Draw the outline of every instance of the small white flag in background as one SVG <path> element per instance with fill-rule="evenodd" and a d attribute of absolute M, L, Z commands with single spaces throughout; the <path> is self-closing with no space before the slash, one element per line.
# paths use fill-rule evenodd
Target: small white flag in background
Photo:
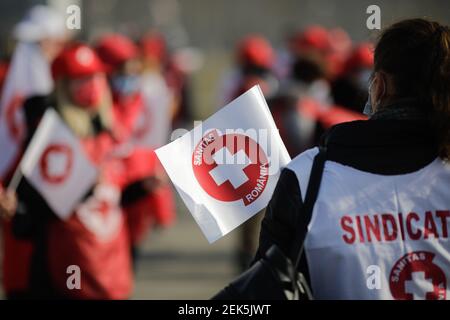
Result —
<path fill-rule="evenodd" d="M 63 15 L 49 6 L 37 5 L 31 8 L 25 16 L 14 28 L 13 33 L 14 37 L 18 42 L 15 49 L 2 92 L 0 94 L 0 149 L 2 153 L 0 160 L 0 179 L 5 179 L 8 173 L 13 169 L 20 154 L 23 141 L 26 136 L 26 128 L 23 105 L 27 98 L 37 95 L 41 96 L 50 94 L 53 89 L 53 81 L 49 63 L 43 53 L 39 42 L 44 39 L 57 39 L 64 40 L 66 36 L 65 19 Z"/>
<path fill-rule="evenodd" d="M 156 150 L 157 155 L 186 205 L 210 243 L 220 238 L 241 224 L 267 206 L 279 177 L 280 170 L 291 160 L 279 134 L 259 86 L 255 86 L 183 136 L 167 145 Z"/>
<path fill-rule="evenodd" d="M 95 183 L 97 178 L 98 173 L 95 167 L 85 155 L 85 153 L 77 138 L 72 133 L 53 109 L 47 110 L 36 131 L 23 157 L 19 168 L 32 186 L 41 194 L 48 204 L 61 219 L 67 219 L 81 199 Z"/>
<path fill-rule="evenodd" d="M 134 128 L 133 141 L 134 145 L 153 148 L 158 148 L 167 143 L 169 136 L 171 124 L 171 107 L 173 95 L 165 83 L 165 79 L 160 76 L 155 74 L 147 74 L 142 79 L 142 91 L 144 102 L 144 107 L 142 112 L 138 117 Z"/>

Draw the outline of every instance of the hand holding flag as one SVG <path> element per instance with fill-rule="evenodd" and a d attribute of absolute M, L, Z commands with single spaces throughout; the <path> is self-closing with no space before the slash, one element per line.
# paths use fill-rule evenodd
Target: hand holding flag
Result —
<path fill-rule="evenodd" d="M 22 173 L 32 185 L 43 197 L 54 211 L 56 215 L 62 219 L 67 219 L 73 211 L 75 207 L 96 181 L 98 174 L 97 170 L 86 156 L 82 147 L 79 141 L 64 123 L 53 109 L 47 110 L 36 131 L 22 159 L 17 172 Z M 13 180 L 17 179 L 18 174 L 16 174 Z"/>
<path fill-rule="evenodd" d="M 280 173 L 280 169 L 289 162 L 290 158 L 276 128 L 272 117 L 259 87 L 255 86 L 189 132 L 171 143 L 155 151 L 180 195 L 209 242 L 214 242 L 253 216 L 267 205 L 271 197 Z"/>

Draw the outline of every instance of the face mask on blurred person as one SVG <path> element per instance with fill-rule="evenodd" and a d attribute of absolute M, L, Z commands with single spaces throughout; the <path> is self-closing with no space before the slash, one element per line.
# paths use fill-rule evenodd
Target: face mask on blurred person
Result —
<path fill-rule="evenodd" d="M 365 105 L 363 112 L 363 114 L 369 117 L 371 117 L 373 114 L 373 110 L 371 100 L 370 92 L 369 91 L 368 99 Z"/>
<path fill-rule="evenodd" d="M 140 87 L 140 80 L 138 76 L 122 75 L 118 76 L 116 76 L 112 78 L 111 83 L 112 88 L 115 93 L 117 94 L 126 96 L 131 95 L 139 91 Z"/>
<path fill-rule="evenodd" d="M 105 92 L 105 81 L 103 77 L 96 75 L 91 77 L 87 78 L 73 80 L 70 86 L 71 96 L 72 99 L 75 104 L 81 107 L 90 108 L 95 108 L 99 106 L 102 98 Z"/>

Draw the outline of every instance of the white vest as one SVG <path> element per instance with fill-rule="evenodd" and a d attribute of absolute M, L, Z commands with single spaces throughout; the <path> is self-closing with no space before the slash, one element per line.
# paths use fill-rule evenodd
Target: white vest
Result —
<path fill-rule="evenodd" d="M 450 165 L 437 159 L 425 167 L 413 173 L 399 175 L 382 175 L 365 172 L 331 161 L 326 162 L 321 186 L 308 229 L 305 247 L 313 292 L 316 299 L 450 299 Z M 319 150 L 315 148 L 302 153 L 287 166 L 296 174 L 304 200 L 313 159 Z"/>

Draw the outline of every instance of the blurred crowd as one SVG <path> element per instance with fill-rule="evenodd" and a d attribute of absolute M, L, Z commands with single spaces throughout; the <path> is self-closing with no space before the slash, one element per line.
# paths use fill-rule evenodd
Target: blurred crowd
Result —
<path fill-rule="evenodd" d="M 1 114 L 0 134 L 7 134 L 13 137 L 11 146 L 2 141 L 2 159 L 0 169 L 2 190 L 0 198 L 2 242 L 2 269 L 3 287 L 7 298 L 30 298 L 127 299 L 132 293 L 133 272 L 139 255 L 139 246 L 153 228 L 170 226 L 175 220 L 175 207 L 171 186 L 153 150 L 168 142 L 171 128 L 187 125 L 192 120 L 189 75 L 175 53 L 168 49 L 164 35 L 155 30 L 144 33 L 140 39 L 132 39 L 122 34 L 112 33 L 102 35 L 89 44 L 77 41 L 66 32 L 63 19 L 49 7 L 37 6 L 15 27 L 16 46 L 12 57 L 0 64 Z M 218 89 L 219 105 L 223 106 L 258 83 L 261 87 L 285 145 L 292 157 L 317 144 L 322 133 L 336 123 L 366 118 L 362 113 L 373 62 L 373 49 L 370 43 L 353 43 L 345 30 L 312 26 L 288 36 L 284 48 L 277 50 L 261 35 L 248 35 L 237 44 L 233 69 L 225 74 Z M 58 219 L 33 186 L 23 177 L 14 189 L 9 188 L 20 161 L 43 115 L 48 108 L 53 108 L 81 142 L 88 156 L 101 170 L 99 181 L 86 195 L 67 221 Z M 237 253 L 237 264 L 242 270 L 247 267 L 255 252 L 259 222 L 257 217 L 244 224 Z M 78 265 L 83 273 L 83 290 L 68 290 L 66 281 L 68 265 Z"/>
<path fill-rule="evenodd" d="M 170 226 L 175 220 L 175 208 L 171 186 L 153 150 L 167 142 L 172 124 L 187 121 L 184 98 L 186 74 L 176 64 L 161 35 L 153 31 L 145 34 L 138 42 L 119 34 L 104 34 L 91 45 L 77 41 L 67 34 L 63 17 L 46 6 L 36 6 L 16 27 L 14 33 L 17 43 L 11 59 L 2 65 L 2 126 L 10 140 L 2 138 L 2 148 L 10 141 L 2 157 L 2 190 L 1 197 L 3 246 L 2 251 L 3 259 L 2 268 L 3 288 L 7 298 L 107 298 L 122 299 L 130 297 L 132 290 L 133 269 L 139 256 L 139 247 L 151 229 Z M 34 187 L 23 176 L 14 188 L 10 187 L 17 175 L 18 165 L 44 114 L 50 108 L 56 110 L 60 117 L 80 141 L 88 157 L 100 170 L 98 181 L 75 208 L 75 212 L 65 221 L 59 219 Z M 83 273 L 82 290 L 69 290 L 67 286 L 67 266 L 77 265 Z"/>
<path fill-rule="evenodd" d="M 224 76 L 219 91 L 219 105 L 223 106 L 255 85 L 259 85 L 265 97 L 283 141 L 292 159 L 293 157 L 318 144 L 320 138 L 326 130 L 338 123 L 366 119 L 362 112 L 368 97 L 368 88 L 373 65 L 373 48 L 371 43 L 353 43 L 348 34 L 340 28 L 330 29 L 316 25 L 294 33 L 288 37 L 284 48 L 276 50 L 267 39 L 259 35 L 250 35 L 241 40 L 236 47 L 235 67 Z M 260 222 L 263 215 L 259 214 L 242 226 L 240 244 L 236 257 L 238 265 L 242 271 L 247 268 L 253 257 L 256 249 Z"/>

